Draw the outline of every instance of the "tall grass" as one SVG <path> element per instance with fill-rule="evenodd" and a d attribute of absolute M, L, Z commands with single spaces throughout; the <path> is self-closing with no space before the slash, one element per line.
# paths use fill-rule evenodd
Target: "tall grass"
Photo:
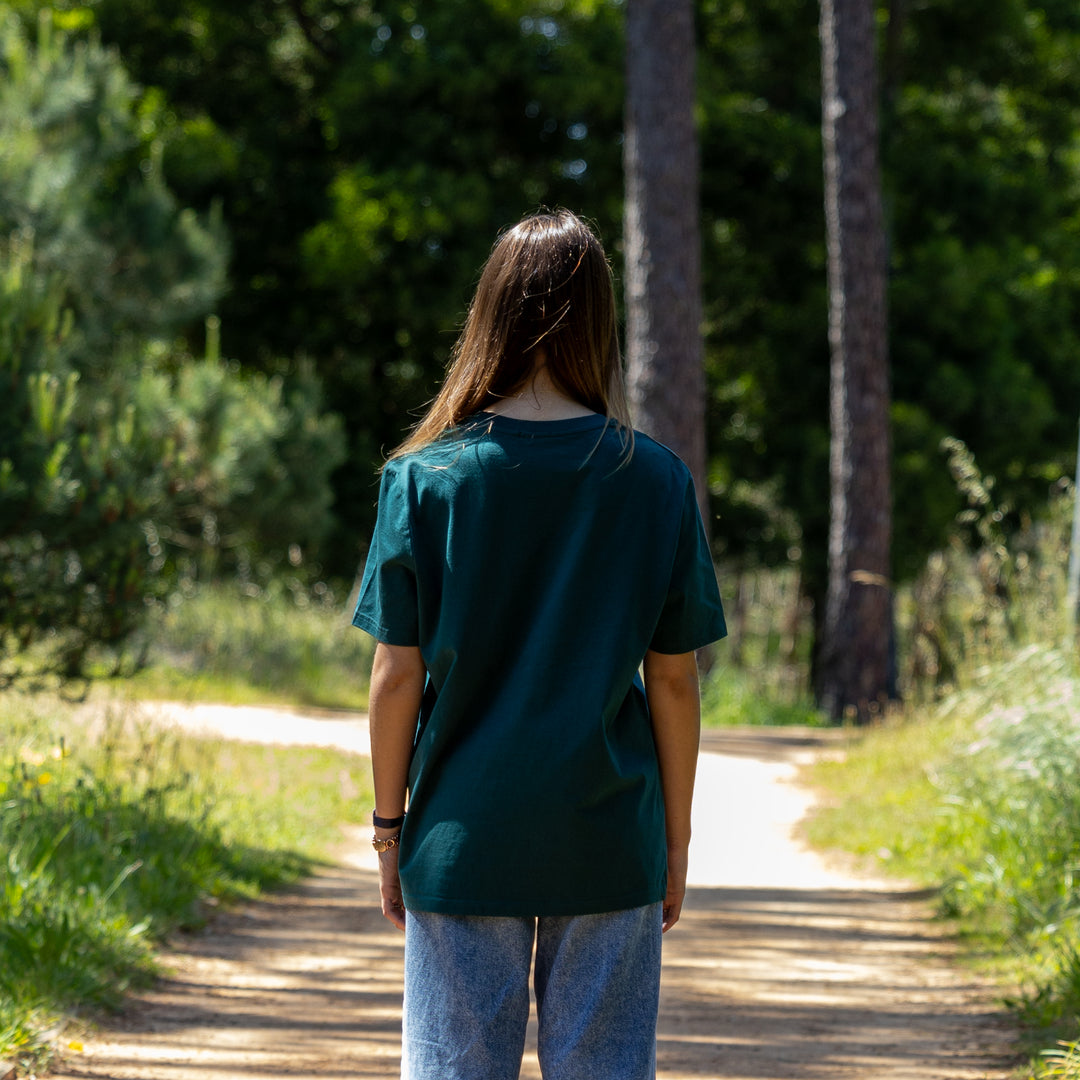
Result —
<path fill-rule="evenodd" d="M 814 705 L 810 687 L 810 645 L 812 637 L 812 607 L 802 592 L 800 574 L 795 566 L 774 569 L 745 570 L 735 567 L 721 568 L 721 582 L 730 636 L 714 648 L 714 667 L 702 678 L 702 722 L 706 727 L 796 725 L 822 726 L 829 721 Z"/>
<path fill-rule="evenodd" d="M 997 528 L 996 508 L 975 490 L 974 507 L 990 521 L 971 516 L 975 549 L 958 542 L 931 561 L 923 578 L 905 600 L 911 652 L 907 653 L 908 703 L 904 712 L 862 735 L 843 760 L 818 763 L 812 776 L 831 796 L 808 829 L 817 844 L 847 848 L 904 876 L 939 888 L 941 911 L 1010 988 L 1010 1000 L 1030 1027 L 1035 1046 L 1061 1039 L 1061 1044 L 1036 1056 L 1029 1075 L 1080 1078 L 1080 654 L 1065 636 L 1063 597 L 1071 498 L 1055 500 L 1044 517 L 1008 539 Z M 977 486 L 978 471 L 966 471 L 967 480 Z"/>
<path fill-rule="evenodd" d="M 43 1031 L 64 1019 L 115 1006 L 129 988 L 145 983 L 155 973 L 154 947 L 174 930 L 199 926 L 211 907 L 294 881 L 327 855 L 342 822 L 359 821 L 371 804 L 367 760 L 320 749 L 250 746 L 150 732 L 114 712 L 91 726 L 62 705 L 9 694 L 0 697 L 0 1022 L 0 1060 L 19 1055 L 24 1061 L 43 1051 Z"/>
<path fill-rule="evenodd" d="M 941 913 L 953 920 L 975 954 L 988 961 L 1011 990 L 1009 999 L 1041 1039 L 1080 1035 L 1080 898 L 1080 668 L 1075 657 L 1057 648 L 1029 646 L 1008 662 L 983 671 L 976 681 L 922 717 L 868 732 L 841 762 L 819 762 L 812 775 L 832 796 L 809 824 L 809 835 L 816 844 L 845 848 L 877 861 L 893 873 L 939 888 Z"/>
<path fill-rule="evenodd" d="M 276 703 L 318 707 L 366 709 L 373 641 L 350 624 L 351 607 L 340 591 L 320 581 L 310 588 L 294 578 L 284 578 L 259 586 L 250 582 L 230 581 L 192 585 L 175 595 L 150 623 L 145 640 L 141 644 L 145 666 L 133 679 L 124 680 L 129 688 L 144 696 L 196 698 L 224 703 Z"/>
<path fill-rule="evenodd" d="M 902 689 L 909 703 L 926 703 L 974 682 L 988 666 L 1009 661 L 1019 649 L 1031 644 L 1060 643 L 1066 636 L 1065 598 L 1073 492 L 1068 480 L 1057 483 L 1035 521 L 995 502 L 993 479 L 982 475 L 967 448 L 957 440 L 946 440 L 950 466 L 966 505 L 948 544 L 930 557 L 921 576 L 897 595 L 898 636 L 900 640 Z M 1016 519 L 1013 530 L 1006 532 L 1007 520 Z"/>
<path fill-rule="evenodd" d="M 746 667 L 727 665 L 722 644 L 717 651 L 720 655 L 717 663 L 701 682 L 701 718 L 704 727 L 755 726 L 779 726 L 794 725 L 820 727 L 830 723 L 824 713 L 816 707 L 807 692 L 791 695 L 780 692 L 775 686 L 765 683 Z"/>

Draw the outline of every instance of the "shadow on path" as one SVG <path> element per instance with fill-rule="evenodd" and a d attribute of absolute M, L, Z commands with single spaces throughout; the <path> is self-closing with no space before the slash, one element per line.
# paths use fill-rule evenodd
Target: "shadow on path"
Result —
<path fill-rule="evenodd" d="M 399 1067 L 403 937 L 377 912 L 377 878 L 371 870 L 345 865 L 324 870 L 295 890 L 218 916 L 204 932 L 177 938 L 165 959 L 166 975 L 152 991 L 135 996 L 102 1037 L 88 1042 L 85 1054 L 70 1054 L 56 1076 L 124 1080 L 227 1080 L 295 1076 L 328 1078 L 395 1077 Z"/>
<path fill-rule="evenodd" d="M 953 950 L 928 919 L 925 893 L 848 889 L 691 889 L 683 922 L 665 941 L 665 968 L 658 1057 L 662 1076 L 733 1078 L 744 1080 L 869 1080 L 945 1080 L 1004 1076 L 1015 1063 L 1009 1052 L 1015 1031 L 987 991 L 949 965 Z"/>
<path fill-rule="evenodd" d="M 835 731 L 706 732 L 703 749 L 726 756 L 704 761 L 703 779 L 731 802 L 703 802 L 702 838 L 716 845 L 717 876 L 690 890 L 682 922 L 666 938 L 658 1055 L 660 1080 L 978 1080 L 1007 1076 L 1013 1029 L 986 991 L 950 962 L 954 951 L 930 918 L 926 895 L 818 869 L 815 856 L 799 850 L 786 826 L 806 798 L 789 784 L 795 761 L 836 743 Z M 222 914 L 201 934 L 179 938 L 165 959 L 167 974 L 152 991 L 137 996 L 108 1029 L 58 1067 L 56 1077 L 86 1080 L 264 1080 L 284 1076 L 342 1080 L 399 1076 L 403 937 L 378 914 L 376 877 L 366 831 L 356 830 L 344 861 L 287 893 Z M 746 853 L 723 844 L 736 832 L 768 863 L 743 859 L 741 879 L 732 868 Z M 530 1051 L 521 1076 L 534 1080 L 540 1074 Z M 777 816 L 757 838 L 749 826 Z"/>
<path fill-rule="evenodd" d="M 783 727 L 753 727 L 705 728 L 701 735 L 701 752 L 740 758 L 749 758 L 763 762 L 796 762 L 809 759 L 815 753 L 841 747 L 853 737 L 848 729 L 787 726 Z"/>

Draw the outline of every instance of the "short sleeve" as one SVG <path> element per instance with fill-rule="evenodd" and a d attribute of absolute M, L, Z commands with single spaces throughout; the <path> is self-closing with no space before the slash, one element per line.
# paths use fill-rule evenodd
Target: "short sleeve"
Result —
<path fill-rule="evenodd" d="M 389 645 L 414 646 L 419 645 L 418 608 L 415 563 L 411 545 L 407 480 L 392 464 L 384 469 L 381 481 L 376 525 L 371 541 L 352 624 L 366 631 L 379 641 Z"/>
<path fill-rule="evenodd" d="M 667 654 L 675 654 L 693 651 L 727 635 L 726 625 L 709 546 L 697 504 L 693 483 L 688 474 L 681 511 L 679 533 L 666 596 L 649 648 L 654 651 Z"/>

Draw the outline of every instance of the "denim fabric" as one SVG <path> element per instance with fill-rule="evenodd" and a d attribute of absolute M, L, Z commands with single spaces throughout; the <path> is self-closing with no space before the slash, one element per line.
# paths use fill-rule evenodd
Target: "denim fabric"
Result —
<path fill-rule="evenodd" d="M 544 1080 L 652 1080 L 655 1076 L 655 1035 L 659 996 L 662 905 L 654 904 L 622 911 L 586 916 L 533 918 L 448 915 L 407 911 L 402 1080 L 517 1080 L 521 1067 L 529 1009 L 528 981 L 535 942 L 535 984 L 538 1018 L 538 1055 Z"/>

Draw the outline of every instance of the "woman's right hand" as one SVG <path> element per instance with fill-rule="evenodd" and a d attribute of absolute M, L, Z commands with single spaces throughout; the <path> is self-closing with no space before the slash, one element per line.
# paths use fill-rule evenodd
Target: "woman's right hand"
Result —
<path fill-rule="evenodd" d="M 378 854 L 381 903 L 382 914 L 400 930 L 405 931 L 405 914 L 398 872 L 398 848 L 394 847 Z"/>

